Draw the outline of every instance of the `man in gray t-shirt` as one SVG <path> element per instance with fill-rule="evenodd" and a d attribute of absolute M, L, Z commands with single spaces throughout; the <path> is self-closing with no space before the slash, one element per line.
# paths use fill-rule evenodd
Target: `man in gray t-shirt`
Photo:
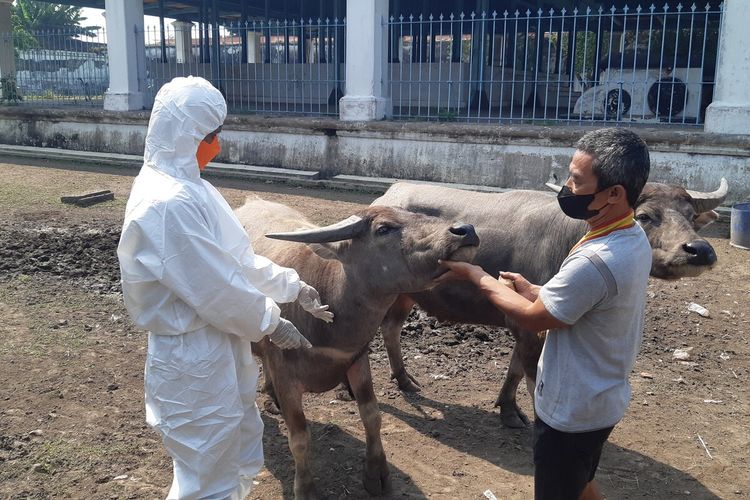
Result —
<path fill-rule="evenodd" d="M 573 218 L 587 220 L 590 230 L 572 249 L 556 275 L 542 287 L 530 283 L 517 273 L 505 272 L 500 276 L 513 281 L 513 291 L 475 265 L 447 261 L 443 263 L 448 270 L 437 282 L 459 279 L 473 282 L 492 303 L 525 330 L 533 332 L 549 330 L 538 366 L 535 396 L 535 499 L 603 499 L 593 480 L 603 445 L 615 425 L 623 416 L 630 400 L 629 375 L 639 348 L 643 329 L 646 288 L 651 264 L 651 249 L 645 233 L 634 221 L 633 208 L 648 177 L 650 166 L 648 147 L 634 132 L 625 129 L 609 128 L 586 133 L 578 142 L 569 169 L 569 178 L 557 197 L 563 213 Z"/>
<path fill-rule="evenodd" d="M 584 432 L 613 426 L 622 418 L 630 399 L 629 375 L 639 348 L 643 326 L 647 282 L 651 264 L 651 249 L 641 226 L 634 225 L 583 243 L 564 261 L 558 273 L 540 289 L 539 297 L 549 313 L 568 326 L 551 330 L 547 336 L 538 366 L 534 408 L 538 417 L 553 428 L 566 432 Z"/>

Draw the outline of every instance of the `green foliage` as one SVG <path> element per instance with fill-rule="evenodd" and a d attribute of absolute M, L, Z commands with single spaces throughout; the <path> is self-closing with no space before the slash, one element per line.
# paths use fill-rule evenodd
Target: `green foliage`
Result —
<path fill-rule="evenodd" d="M 550 72 L 554 68 L 557 55 L 557 34 L 542 35 L 541 39 L 537 43 L 538 33 L 534 32 L 520 33 L 515 35 L 514 53 L 516 70 L 531 73 L 538 71 L 542 73 L 546 72 L 549 64 Z M 536 56 L 539 51 L 539 57 Z"/>
<path fill-rule="evenodd" d="M 575 63 L 574 74 L 584 81 L 591 80 L 594 72 L 596 55 L 596 41 L 594 32 L 580 31 L 576 33 L 575 46 Z"/>
<path fill-rule="evenodd" d="M 81 8 L 72 6 L 29 0 L 17 0 L 11 8 L 11 22 L 14 36 L 16 40 L 16 48 L 25 49 L 39 47 L 40 43 L 35 35 L 42 32 L 58 31 L 63 35 L 72 38 L 79 35 L 94 36 L 96 32 L 97 27 L 84 27 L 79 24 L 87 19 L 81 15 Z"/>
<path fill-rule="evenodd" d="M 718 23 L 708 23 L 708 31 L 703 27 L 672 29 L 653 29 L 650 33 L 646 30 L 629 30 L 622 35 L 606 30 L 602 32 L 598 55 L 596 51 L 596 33 L 591 31 L 580 31 L 576 33 L 575 48 L 575 74 L 584 80 L 591 80 L 598 77 L 594 72 L 598 64 L 599 72 L 608 65 L 617 68 L 642 68 L 699 67 L 704 63 L 707 74 L 713 74 L 718 41 Z M 620 36 L 623 36 L 622 45 L 624 49 L 624 56 L 619 53 Z"/>
<path fill-rule="evenodd" d="M 19 92 L 16 84 L 15 79 L 3 77 L 4 78 L 0 78 L 0 102 L 17 103 L 23 99 Z"/>
<path fill-rule="evenodd" d="M 456 121 L 457 117 L 457 113 L 455 111 L 449 110 L 443 110 L 438 113 L 438 121 L 445 122 L 452 122 Z"/>

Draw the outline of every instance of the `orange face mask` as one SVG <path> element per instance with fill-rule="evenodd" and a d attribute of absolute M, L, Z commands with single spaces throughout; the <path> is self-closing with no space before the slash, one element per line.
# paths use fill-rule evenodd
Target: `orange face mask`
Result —
<path fill-rule="evenodd" d="M 196 156 L 200 171 L 203 171 L 209 162 L 218 155 L 221 149 L 218 137 L 214 137 L 212 142 L 201 141 L 198 148 Z"/>

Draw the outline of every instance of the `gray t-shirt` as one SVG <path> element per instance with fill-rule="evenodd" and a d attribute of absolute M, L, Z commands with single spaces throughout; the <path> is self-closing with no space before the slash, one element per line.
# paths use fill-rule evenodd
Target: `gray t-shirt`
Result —
<path fill-rule="evenodd" d="M 629 375 L 641 342 L 644 321 L 646 289 L 651 265 L 652 254 L 646 235 L 640 226 L 636 225 L 584 243 L 567 257 L 559 271 L 540 291 L 540 297 L 548 312 L 571 327 L 549 330 L 538 366 L 535 405 L 536 414 L 551 427 L 564 432 L 586 432 L 613 426 L 622 418 L 630 400 Z"/>

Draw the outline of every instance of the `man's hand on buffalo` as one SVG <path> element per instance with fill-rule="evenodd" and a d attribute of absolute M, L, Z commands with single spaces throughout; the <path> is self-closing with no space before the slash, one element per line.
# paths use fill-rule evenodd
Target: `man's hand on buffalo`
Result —
<path fill-rule="evenodd" d="M 469 263 L 447 260 L 438 260 L 440 267 L 448 270 L 432 281 L 436 285 L 440 285 L 452 281 L 468 281 L 478 283 L 481 278 L 488 274 L 480 267 Z"/>
<path fill-rule="evenodd" d="M 329 323 L 333 322 L 334 314 L 328 310 L 330 305 L 322 305 L 319 294 L 315 288 L 300 280 L 300 291 L 297 298 L 297 301 L 302 308 L 313 316 L 326 322 Z"/>
<path fill-rule="evenodd" d="M 293 323 L 283 318 L 280 318 L 276 329 L 268 335 L 270 341 L 280 348 L 283 349 L 296 349 L 302 347 L 311 348 L 312 344 L 300 333 Z"/>
<path fill-rule="evenodd" d="M 503 271 L 499 273 L 499 278 L 502 280 L 509 280 L 512 284 L 511 288 L 515 290 L 519 294 L 533 303 L 538 297 L 540 286 L 532 284 L 519 273 L 507 272 Z"/>

